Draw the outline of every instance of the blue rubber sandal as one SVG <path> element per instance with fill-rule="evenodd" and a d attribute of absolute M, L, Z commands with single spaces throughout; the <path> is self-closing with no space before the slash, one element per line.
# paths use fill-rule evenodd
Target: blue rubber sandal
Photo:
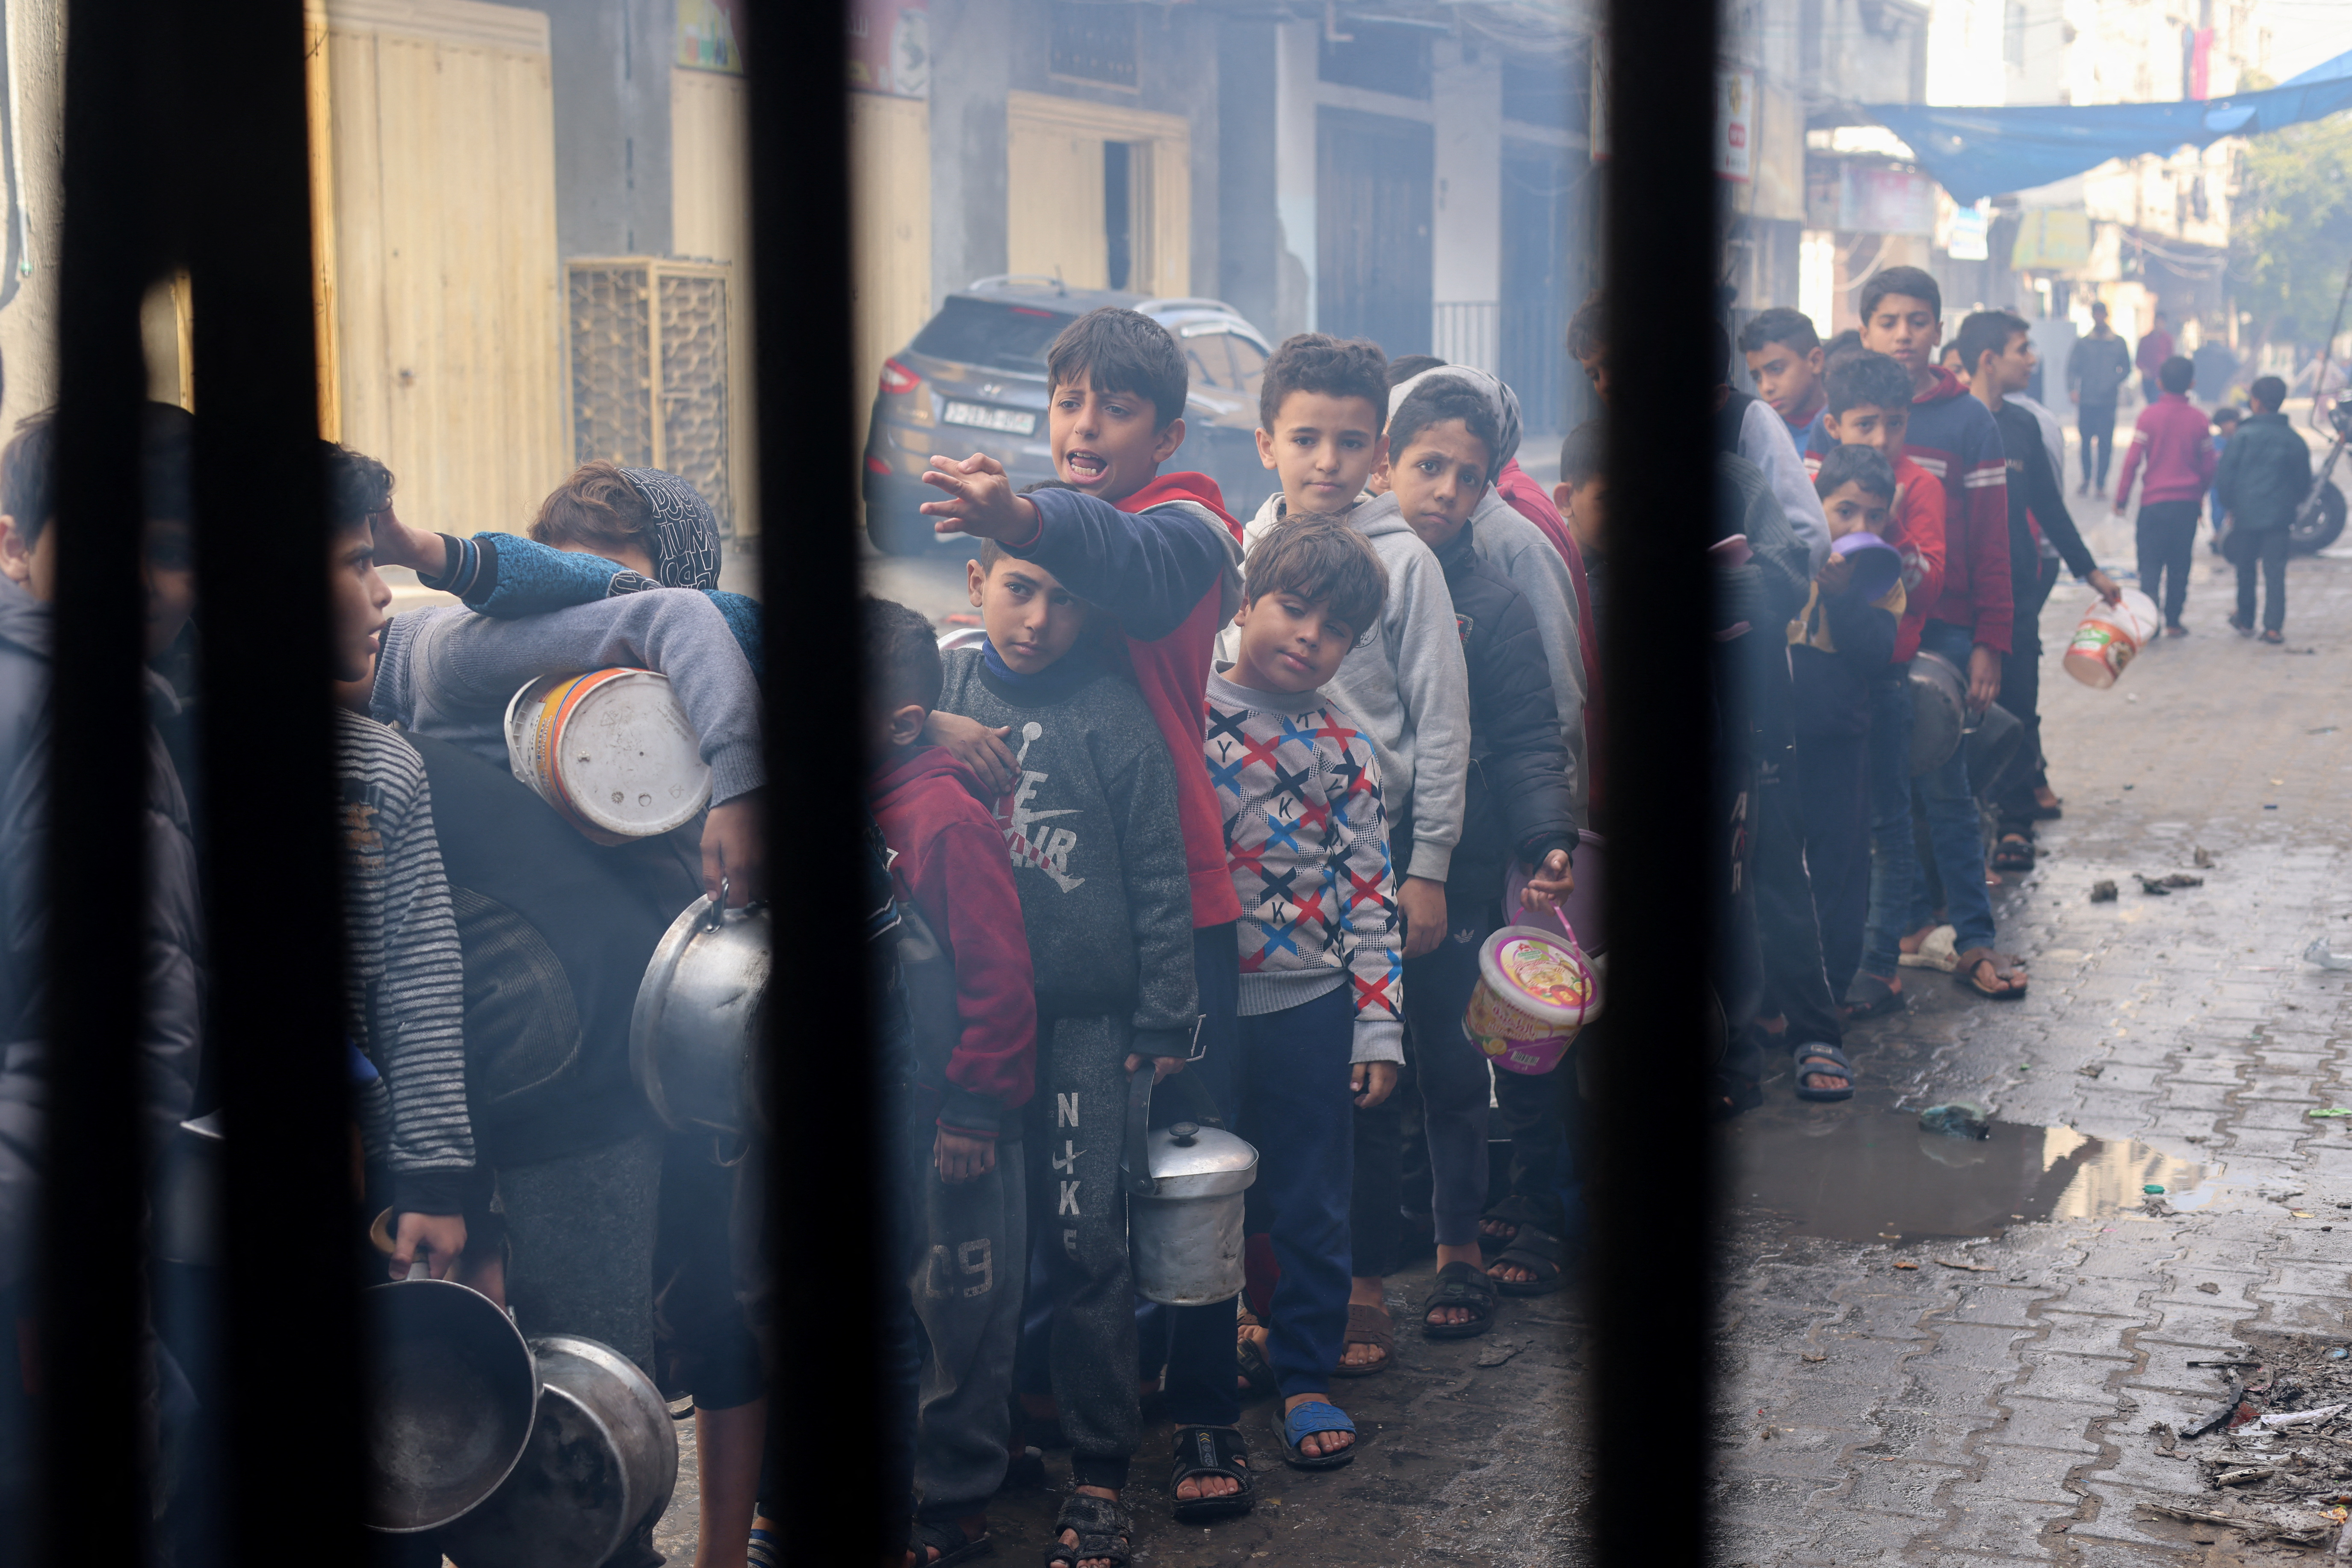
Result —
<path fill-rule="evenodd" d="M 1324 1432 L 1345 1432 L 1354 1436 L 1357 1429 L 1349 1417 L 1327 1401 L 1316 1400 L 1303 1404 L 1285 1413 L 1280 1434 L 1286 1465 L 1299 1470 L 1329 1470 L 1351 1464 L 1359 1444 L 1353 1443 L 1335 1453 L 1315 1456 L 1307 1454 L 1301 1446 L 1307 1436 Z"/>
<path fill-rule="evenodd" d="M 1852 1098 L 1854 1071 L 1846 1056 L 1839 1048 L 1818 1043 L 1808 1043 L 1796 1047 L 1793 1053 L 1796 1095 L 1801 1100 L 1822 1102 L 1843 1101 Z M 1822 1089 L 1809 1087 L 1808 1079 L 1843 1077 L 1847 1080 L 1846 1088 Z"/>

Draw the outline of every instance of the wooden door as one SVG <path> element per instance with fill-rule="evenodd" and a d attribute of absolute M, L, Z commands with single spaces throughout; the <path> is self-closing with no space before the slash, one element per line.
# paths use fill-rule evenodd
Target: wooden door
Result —
<path fill-rule="evenodd" d="M 1344 337 L 1363 336 L 1379 342 L 1391 357 L 1430 351 L 1433 322 L 1433 134 L 1426 123 L 1325 107 L 1318 112 L 1318 267 L 1316 286 L 1317 330 Z"/>
<path fill-rule="evenodd" d="M 1095 289 L 1108 288 L 1108 236 L 1106 227 L 1104 138 L 1073 126 L 1014 114 L 1008 122 L 1008 271 L 1059 278 L 1067 287 Z"/>

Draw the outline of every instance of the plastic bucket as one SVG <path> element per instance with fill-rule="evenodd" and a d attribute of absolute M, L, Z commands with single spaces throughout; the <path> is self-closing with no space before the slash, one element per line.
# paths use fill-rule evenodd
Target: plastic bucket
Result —
<path fill-rule="evenodd" d="M 1563 929 L 1572 936 L 1580 953 L 1595 957 L 1606 951 L 1605 929 L 1602 923 L 1605 847 L 1601 835 L 1583 829 L 1570 859 L 1575 886 L 1554 914 L 1541 915 L 1522 909 L 1518 900 L 1529 878 L 1515 858 L 1509 863 L 1506 875 L 1504 906 L 1511 920 L 1544 930 Z"/>
<path fill-rule="evenodd" d="M 1502 1070 L 1528 1075 L 1547 1074 L 1557 1067 L 1579 1030 L 1601 1013 L 1600 984 L 1570 936 L 1556 929 L 1510 925 L 1489 935 L 1479 948 L 1480 980 L 1474 989 L 1464 1019 L 1464 1033 Z"/>
<path fill-rule="evenodd" d="M 519 689 L 506 711 L 505 732 L 512 773 L 593 841 L 608 846 L 668 832 L 688 821 L 708 803 L 710 788 L 709 769 L 700 759 L 698 740 L 665 676 L 654 671 L 617 667 L 569 677 L 545 676 Z"/>
<path fill-rule="evenodd" d="M 2113 686 L 2128 664 L 2158 633 L 2161 623 L 2156 605 L 2147 595 L 2136 589 L 2125 589 L 2119 604 L 2112 605 L 2095 597 L 2079 622 L 2063 660 L 2065 669 L 2081 682 L 2098 689 Z"/>

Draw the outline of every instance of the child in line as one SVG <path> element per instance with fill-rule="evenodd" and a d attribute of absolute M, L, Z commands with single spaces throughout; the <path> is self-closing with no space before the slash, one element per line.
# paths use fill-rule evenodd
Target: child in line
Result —
<path fill-rule="evenodd" d="M 1284 1400 L 1282 1436 L 1286 1463 L 1300 1469 L 1331 1469 L 1353 1461 L 1355 1425 L 1326 1397 L 1348 1317 L 1353 1104 L 1387 1096 L 1402 1056 L 1402 962 L 1379 752 L 1326 689 L 1382 609 L 1389 573 L 1359 531 L 1330 518 L 1300 513 L 1274 527 L 1250 553 L 1234 664 L 1208 683 L 1206 757 L 1224 814 L 1234 881 L 1244 910 L 1241 1047 L 1225 1073 L 1239 1110 L 1239 1129 L 1262 1152 L 1255 1191 L 1272 1215 L 1272 1242 L 1280 1268 L 1266 1329 L 1265 1357 Z"/>
<path fill-rule="evenodd" d="M 2285 566 L 2290 549 L 2289 526 L 2311 489 L 2310 450 L 2281 409 L 2286 394 L 2284 382 L 2274 375 L 2258 378 L 2249 389 L 2250 416 L 2242 422 L 2216 471 L 2214 489 L 2228 523 L 2227 553 L 2237 568 L 2237 606 L 2230 623 L 2241 637 L 2253 637 L 2257 569 L 2264 583 L 2262 642 L 2281 645 L 2285 607 Z"/>
<path fill-rule="evenodd" d="M 2233 405 L 2226 405 L 2215 410 L 2211 416 L 2212 432 L 2210 442 L 2217 475 L 2220 460 L 2235 433 L 2242 416 L 2242 412 Z M 2209 488 L 2210 551 L 2216 554 L 2222 553 L 2224 546 L 2224 513 L 2220 502 L 2217 488 Z"/>
<path fill-rule="evenodd" d="M 1853 558 L 1833 552 L 1816 578 L 1805 611 L 1788 626 L 1797 772 L 1805 826 L 1806 852 L 1831 993 L 1843 996 L 1859 965 L 1869 892 L 1870 799 L 1869 735 L 1873 689 L 1888 669 L 1907 600 L 1902 575 L 1876 599 L 1865 601 L 1853 587 Z M 1834 541 L 1860 530 L 1885 537 L 1899 483 L 1893 468 L 1880 453 L 1868 446 L 1841 445 L 1822 458 L 1815 480 Z"/>
<path fill-rule="evenodd" d="M 2127 510 L 2135 481 L 2146 466 L 2136 527 L 2139 588 L 2159 604 L 2168 637 L 2187 636 L 2182 619 L 2200 501 L 2212 482 L 2218 459 L 2207 419 L 2188 399 L 2196 376 L 2193 362 L 2178 354 L 2161 363 L 2157 377 L 2162 395 L 2139 412 L 2125 455 L 2113 507 L 2118 518 Z"/>
<path fill-rule="evenodd" d="M 1906 607 L 1898 618 L 1889 663 L 1870 687 L 1867 740 L 1871 835 L 1869 912 L 1859 965 L 1841 994 L 1849 1021 L 1904 1008 L 1896 931 L 1906 913 L 1918 871 L 1911 826 L 1910 744 L 1914 712 L 1906 678 L 1930 610 L 1941 593 L 1945 565 L 1944 486 L 1906 454 L 1914 377 L 1898 361 L 1875 352 L 1860 351 L 1838 363 L 1827 376 L 1823 429 L 1832 443 L 1828 451 L 1858 445 L 1875 450 L 1889 465 L 1895 481 L 1885 537 L 1903 560 Z M 1827 458 L 1825 450 L 1808 458 L 1817 467 Z"/>
<path fill-rule="evenodd" d="M 1534 1279 L 1501 1286 L 1483 1262 L 1477 1229 L 1487 1190 L 1488 1064 L 1462 1031 L 1461 1020 L 1478 979 L 1478 948 L 1501 918 L 1506 864 L 1516 861 L 1530 873 L 1522 907 L 1546 912 L 1573 887 L 1569 858 L 1577 837 L 1564 743 L 1537 616 L 1511 578 L 1475 546 L 1499 435 L 1491 401 L 1465 381 L 1430 375 L 1402 398 L 1390 422 L 1390 492 L 1416 534 L 1438 556 L 1463 633 L 1472 735 L 1463 832 L 1446 887 L 1448 930 L 1433 952 L 1407 962 L 1404 981 L 1412 1038 L 1407 1070 L 1417 1079 L 1431 1169 L 1438 1277 L 1420 1312 L 1424 1333 L 1433 1338 L 1465 1338 L 1493 1326 L 1496 1291 L 1541 1295 L 1556 1284 L 1559 1270 L 1537 1258 L 1538 1237 L 1521 1231 L 1522 1248 L 1504 1255 L 1507 1272 L 1528 1272 Z M 1398 1259 L 1399 1167 L 1395 1118 L 1385 1106 L 1360 1113 L 1353 1297 L 1379 1299 Z M 1377 1134 L 1366 1169 L 1365 1130 Z"/>
<path fill-rule="evenodd" d="M 1787 425 L 1801 452 L 1808 447 L 1813 424 L 1822 409 L 1825 395 L 1822 383 L 1825 353 L 1813 321 L 1801 311 L 1778 306 L 1760 312 L 1743 326 L 1737 342 L 1757 386 L 1757 394 Z"/>
<path fill-rule="evenodd" d="M 935 457 L 925 480 L 942 494 L 923 508 L 940 530 L 993 541 L 1012 555 L 1035 563 L 1086 602 L 1118 606 L 1128 666 L 1159 727 L 1173 766 L 1192 897 L 1194 972 L 1202 1016 L 1199 1051 L 1210 1071 L 1233 1048 L 1238 1007 L 1237 901 L 1225 864 L 1222 823 L 1202 754 L 1201 694 L 1211 668 L 1216 634 L 1239 603 L 1239 533 L 1213 480 L 1198 473 L 1160 471 L 1181 444 L 1188 374 L 1183 353 L 1163 327 L 1135 311 L 1105 307 L 1073 321 L 1049 349 L 1049 432 L 1062 482 L 1015 497 L 1000 464 L 982 455 L 962 461 Z M 1248 1511 L 1246 1452 L 1234 1427 L 1233 1309 L 1225 1303 L 1171 1309 L 1167 1403 L 1178 1429 L 1171 1499 L 1180 1521 L 1202 1521 Z M 993 791 L 1009 791 L 1019 775 L 1002 732 L 935 710 L 926 733 L 963 759 Z M 1185 1434 L 1204 1426 L 1219 1433 L 1207 1454 Z"/>
<path fill-rule="evenodd" d="M 920 735 L 944 680 L 938 646 L 928 620 L 904 605 L 868 597 L 864 605 L 871 713 L 869 806 L 893 855 L 892 879 L 950 961 L 952 996 L 912 995 L 918 1119 L 930 1121 L 928 1168 L 916 1176 L 921 1193 L 919 1253 L 909 1284 L 923 1350 L 914 1479 L 920 1497 L 912 1539 L 918 1565 L 987 1549 L 986 1506 L 1006 1474 L 1012 1394 L 1027 1246 L 1021 1110 L 1032 1096 L 1035 1062 L 1035 1000 L 1032 965 L 1003 837 L 970 770 Z"/>
<path fill-rule="evenodd" d="M 1192 902 L 1173 770 L 1151 710 L 1117 669 L 1112 625 L 1045 571 L 988 541 L 967 570 L 969 595 L 987 631 L 985 648 L 946 654 L 940 708 L 1018 736 L 1019 784 L 997 798 L 994 814 L 1013 868 L 1035 978 L 1038 1047 L 1029 1173 L 1045 1237 L 1053 1320 L 1049 1362 L 1054 1399 L 1072 1447 L 1073 1491 L 1057 1518 L 1059 1568 L 1086 1568 L 1124 1556 L 1132 1524 L 1118 1498 L 1139 1437 L 1137 1334 L 1120 1168 L 1129 1076 L 1136 1071 L 1181 1072 L 1194 1044 L 1198 1015 Z"/>

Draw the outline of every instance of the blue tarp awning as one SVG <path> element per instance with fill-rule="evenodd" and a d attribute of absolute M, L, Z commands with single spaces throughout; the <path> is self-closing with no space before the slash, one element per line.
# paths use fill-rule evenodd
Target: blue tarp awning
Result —
<path fill-rule="evenodd" d="M 2172 153 L 2184 145 L 2205 146 L 2226 136 L 2248 136 L 2315 120 L 2352 107 L 2352 55 L 2332 61 L 2276 88 L 2211 100 L 2158 103 L 2077 106 L 1981 107 L 1889 104 L 1862 106 L 1862 112 L 1893 131 L 1910 147 L 1922 166 L 1960 204 L 2034 187 L 2084 172 L 2112 158 Z"/>

